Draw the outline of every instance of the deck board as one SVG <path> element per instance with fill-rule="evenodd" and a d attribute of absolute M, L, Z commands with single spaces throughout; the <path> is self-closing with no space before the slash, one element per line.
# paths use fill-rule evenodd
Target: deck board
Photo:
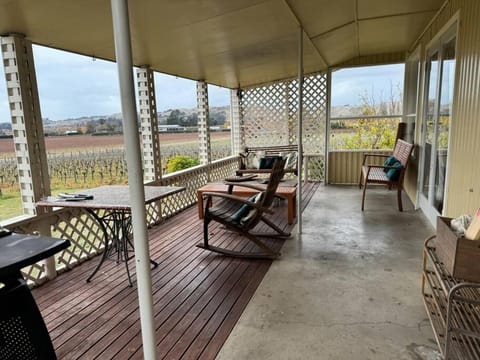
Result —
<path fill-rule="evenodd" d="M 193 206 L 163 223 L 149 230 L 150 248 L 151 257 L 160 265 L 151 271 L 152 279 L 155 327 L 158 359 L 214 359 L 270 266 L 271 260 L 254 260 L 231 258 L 213 253 L 194 247 L 203 237 L 203 224 L 197 215 L 197 207 Z M 124 265 L 106 261 L 91 283 L 84 282 L 100 259 L 94 258 L 32 291 L 44 318 L 59 359 L 143 359 L 135 273 L 132 260 L 130 266 L 134 287 L 129 288 Z M 244 251 L 253 251 L 254 245 L 235 234 L 226 231 L 217 224 L 210 224 L 212 243 Z M 294 227 L 287 224 L 286 203 L 282 202 L 271 217 L 284 230 L 289 231 Z M 318 185 L 309 183 L 304 189 L 305 207 Z M 284 242 L 277 239 L 269 239 L 268 243 L 275 249 L 280 249 Z M 267 228 L 259 227 L 259 232 Z"/>

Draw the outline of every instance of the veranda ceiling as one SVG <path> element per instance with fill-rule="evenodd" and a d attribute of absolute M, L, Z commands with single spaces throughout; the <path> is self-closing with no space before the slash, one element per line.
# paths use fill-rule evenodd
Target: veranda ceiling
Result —
<path fill-rule="evenodd" d="M 403 52 L 408 49 L 441 6 L 444 0 L 186 0 L 129 0 L 134 65 L 148 65 L 154 70 L 232 88 L 248 86 L 296 76 L 297 71 L 298 25 L 302 26 L 305 32 L 304 45 L 304 67 L 306 73 L 316 72 L 362 56 Z M 110 0 L 0 0 L 0 34 L 11 33 L 21 33 L 35 43 L 100 58 L 114 60 L 114 52 Z"/>

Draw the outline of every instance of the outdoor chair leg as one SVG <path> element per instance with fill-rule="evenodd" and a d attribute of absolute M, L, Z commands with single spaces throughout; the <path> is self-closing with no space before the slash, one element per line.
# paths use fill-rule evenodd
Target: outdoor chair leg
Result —
<path fill-rule="evenodd" d="M 204 248 L 208 249 L 209 248 L 208 239 L 208 226 L 210 222 L 210 219 L 204 219 L 203 225 L 204 237 Z"/>
<path fill-rule="evenodd" d="M 401 192 L 402 188 L 400 187 L 398 187 L 397 192 L 398 205 L 399 211 L 403 211 L 402 199 Z"/>
<path fill-rule="evenodd" d="M 364 211 L 365 195 L 366 195 L 367 183 L 365 183 L 364 186 L 363 190 L 362 201 L 361 210 Z"/>

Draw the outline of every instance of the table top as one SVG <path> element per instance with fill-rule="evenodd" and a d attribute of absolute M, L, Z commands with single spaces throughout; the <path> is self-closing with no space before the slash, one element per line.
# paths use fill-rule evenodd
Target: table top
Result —
<path fill-rule="evenodd" d="M 81 194 L 92 195 L 94 199 L 75 201 L 67 200 L 56 197 L 51 197 L 45 198 L 35 204 L 38 206 L 53 207 L 71 207 L 89 209 L 127 210 L 131 209 L 129 189 L 128 185 L 108 185 L 79 191 L 75 193 Z M 160 186 L 145 186 L 145 205 L 177 193 L 184 191 L 186 187 Z"/>
<path fill-rule="evenodd" d="M 197 190 L 199 193 L 208 192 L 228 192 L 228 185 L 222 182 L 211 182 L 213 183 L 208 183 Z M 233 194 L 247 194 L 247 195 L 258 192 L 255 190 L 247 187 L 243 187 L 242 184 L 247 184 L 250 182 L 241 182 L 235 184 L 233 188 Z M 295 186 L 277 186 L 276 194 L 282 195 L 286 195 L 293 194 L 297 191 Z M 261 188 L 266 189 L 267 185 L 256 182 L 254 183 L 252 182 L 251 184 Z"/>
<path fill-rule="evenodd" d="M 18 272 L 21 268 L 35 263 L 41 260 L 51 256 L 71 245 L 68 240 L 52 238 L 44 236 L 13 233 L 0 238 L 0 279 Z"/>

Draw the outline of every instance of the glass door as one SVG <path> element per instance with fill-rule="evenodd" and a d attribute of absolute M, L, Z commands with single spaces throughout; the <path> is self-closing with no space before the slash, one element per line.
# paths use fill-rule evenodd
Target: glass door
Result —
<path fill-rule="evenodd" d="M 456 27 L 447 32 L 450 36 L 444 36 L 428 52 L 426 64 L 424 118 L 422 129 L 422 152 L 420 186 L 420 206 L 433 224 L 437 216 L 442 214 L 444 208 L 446 175 L 450 125 L 451 121 L 455 66 L 455 52 L 456 38 L 454 34 Z"/>

